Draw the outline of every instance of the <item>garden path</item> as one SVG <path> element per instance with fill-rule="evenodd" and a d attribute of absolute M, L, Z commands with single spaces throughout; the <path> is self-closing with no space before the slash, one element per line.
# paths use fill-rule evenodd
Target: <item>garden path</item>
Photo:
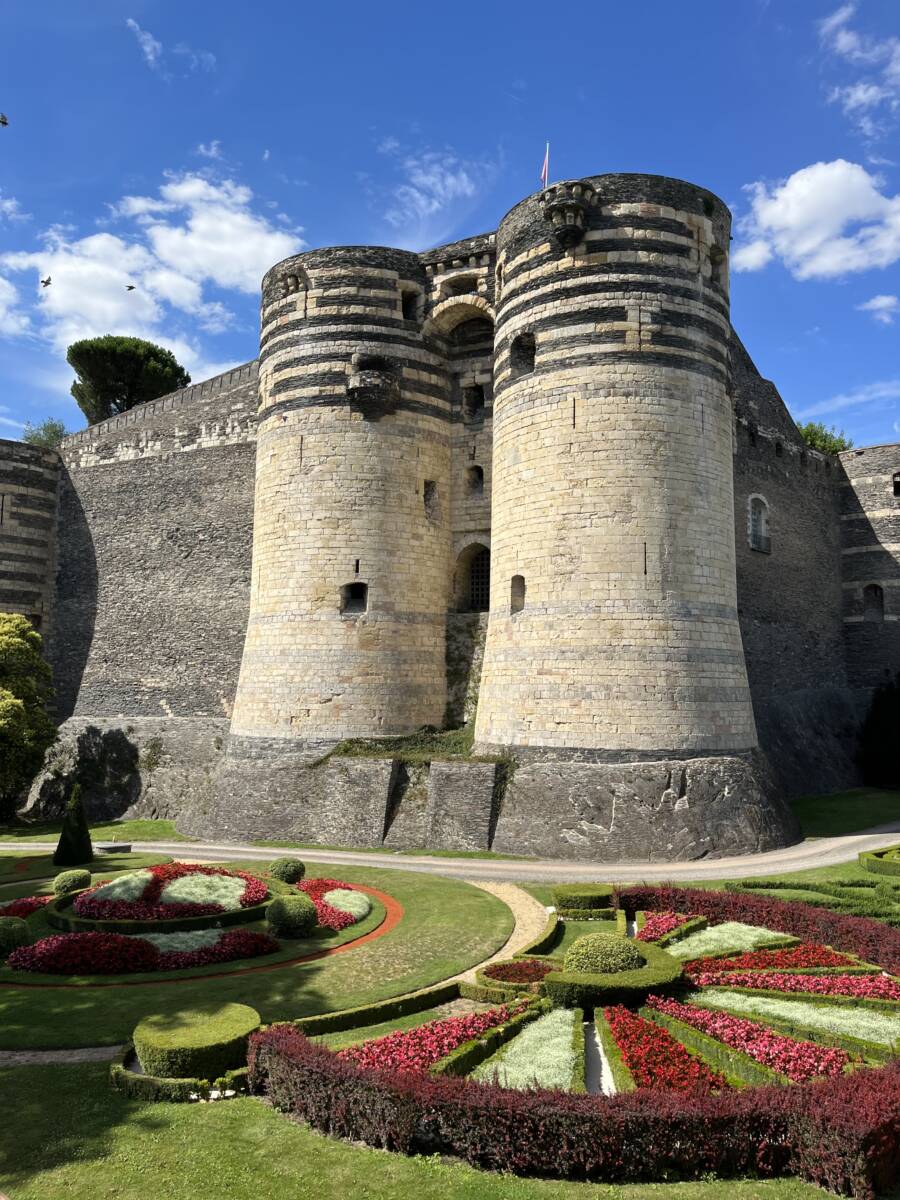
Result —
<path fill-rule="evenodd" d="M 509 958 L 536 939 L 546 927 L 548 914 L 546 908 L 520 887 L 507 883 L 470 879 L 469 883 L 495 896 L 510 908 L 515 918 L 515 925 L 507 942 L 494 954 L 483 962 L 452 978 L 470 982 L 475 980 L 477 971 L 492 962 Z"/>

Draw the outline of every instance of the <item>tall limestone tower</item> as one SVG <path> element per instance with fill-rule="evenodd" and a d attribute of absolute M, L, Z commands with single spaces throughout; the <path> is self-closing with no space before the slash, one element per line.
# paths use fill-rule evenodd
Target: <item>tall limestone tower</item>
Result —
<path fill-rule="evenodd" d="M 612 175 L 556 185 L 517 204 L 501 223 L 497 236 L 492 525 L 490 614 L 476 729 L 477 746 L 608 761 L 724 756 L 753 749 L 757 743 L 737 615 L 732 480 L 732 408 L 729 395 L 728 210 L 712 193 L 679 181 L 642 175 Z"/>

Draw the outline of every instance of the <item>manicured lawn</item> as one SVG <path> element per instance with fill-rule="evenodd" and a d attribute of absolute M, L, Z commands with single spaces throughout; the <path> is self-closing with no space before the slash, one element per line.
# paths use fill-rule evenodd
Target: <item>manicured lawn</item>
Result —
<path fill-rule="evenodd" d="M 437 983 L 487 958 L 507 940 L 514 922 L 510 910 L 490 894 L 459 881 L 403 872 L 308 863 L 308 875 L 331 876 L 379 888 L 399 900 L 406 912 L 398 927 L 379 939 L 330 958 L 243 975 L 136 986 L 57 988 L 0 987 L 0 1049 L 111 1045 L 126 1040 L 143 1014 L 169 1011 L 214 999 L 248 1004 L 258 1009 L 266 1022 L 362 1005 Z M 236 863 L 227 865 L 259 870 L 262 864 Z"/>
<path fill-rule="evenodd" d="M 433 1156 L 413 1159 L 348 1145 L 311 1132 L 249 1097 L 210 1105 L 151 1104 L 128 1100 L 107 1088 L 107 1067 L 92 1065 L 30 1067 L 0 1071 L 0 1089 L 6 1111 L 16 1118 L 0 1123 L 0 1188 L 14 1200 L 45 1200 L 49 1197 L 83 1200 L 144 1200 L 164 1196 L 169 1200 L 220 1197 L 224 1200 L 280 1200 L 303 1195 L 318 1200 L 531 1200 L 719 1200 L 726 1194 L 730 1200 L 827 1200 L 828 1193 L 794 1180 L 610 1186 L 517 1179 L 483 1173 Z"/>
<path fill-rule="evenodd" d="M 51 854 L 21 854 L 14 851 L 0 854 L 0 883 L 16 883 L 26 880 L 52 878 L 65 868 L 54 865 Z M 158 854 L 125 853 L 97 855 L 92 862 L 83 864 L 95 874 L 109 874 L 124 870 L 134 870 L 170 861 L 170 857 Z"/>
<path fill-rule="evenodd" d="M 791 805 L 800 822 L 805 837 L 831 837 L 851 834 L 887 823 L 900 822 L 900 792 L 870 788 L 861 788 L 827 795 L 815 795 L 800 797 L 791 801 Z"/>
<path fill-rule="evenodd" d="M 186 842 L 193 840 L 178 832 L 173 821 L 160 819 L 135 819 L 92 823 L 90 827 L 93 842 L 177 841 Z M 8 826 L 0 826 L 0 842 L 10 842 L 23 843 L 48 841 L 58 837 L 61 827 L 59 823 L 44 824 L 19 824 Z"/>

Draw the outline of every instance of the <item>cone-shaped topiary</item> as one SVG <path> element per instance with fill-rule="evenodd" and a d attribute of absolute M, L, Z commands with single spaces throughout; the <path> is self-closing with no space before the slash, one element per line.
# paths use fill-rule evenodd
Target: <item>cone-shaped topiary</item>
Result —
<path fill-rule="evenodd" d="M 86 869 L 73 869 L 59 873 L 54 879 L 52 887 L 55 895 L 60 896 L 88 888 L 91 883 L 91 873 Z"/>
<path fill-rule="evenodd" d="M 288 895 L 276 897 L 267 908 L 266 915 L 269 925 L 276 934 L 285 937 L 302 937 L 311 933 L 317 924 L 317 911 L 314 903 L 306 894 L 299 893 L 295 895 Z"/>
<path fill-rule="evenodd" d="M 638 969 L 644 966 L 646 960 L 634 944 L 617 935 L 605 933 L 587 935 L 577 939 L 569 948 L 565 956 L 565 972 L 578 972 L 596 974 L 607 974 Z"/>
<path fill-rule="evenodd" d="M 59 842 L 53 856 L 53 864 L 60 866 L 73 866 L 92 861 L 94 856 L 88 825 L 81 798 L 80 785 L 75 783 L 69 798 L 64 816 Z"/>
<path fill-rule="evenodd" d="M 274 878 L 290 884 L 296 883 L 303 879 L 305 874 L 305 865 L 300 859 L 289 857 L 281 857 L 273 860 L 269 865 L 268 874 Z"/>
<path fill-rule="evenodd" d="M 0 958 L 5 958 L 13 949 L 30 944 L 30 937 L 28 926 L 24 919 L 13 917 L 0 917 Z"/>

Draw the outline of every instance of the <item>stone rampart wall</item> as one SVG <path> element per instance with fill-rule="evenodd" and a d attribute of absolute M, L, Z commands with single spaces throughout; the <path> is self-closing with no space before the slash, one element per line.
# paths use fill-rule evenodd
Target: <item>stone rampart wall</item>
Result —
<path fill-rule="evenodd" d="M 56 531 L 60 463 L 57 452 L 0 438 L 0 611 L 27 615 L 45 639 L 45 646 L 52 638 Z"/>

